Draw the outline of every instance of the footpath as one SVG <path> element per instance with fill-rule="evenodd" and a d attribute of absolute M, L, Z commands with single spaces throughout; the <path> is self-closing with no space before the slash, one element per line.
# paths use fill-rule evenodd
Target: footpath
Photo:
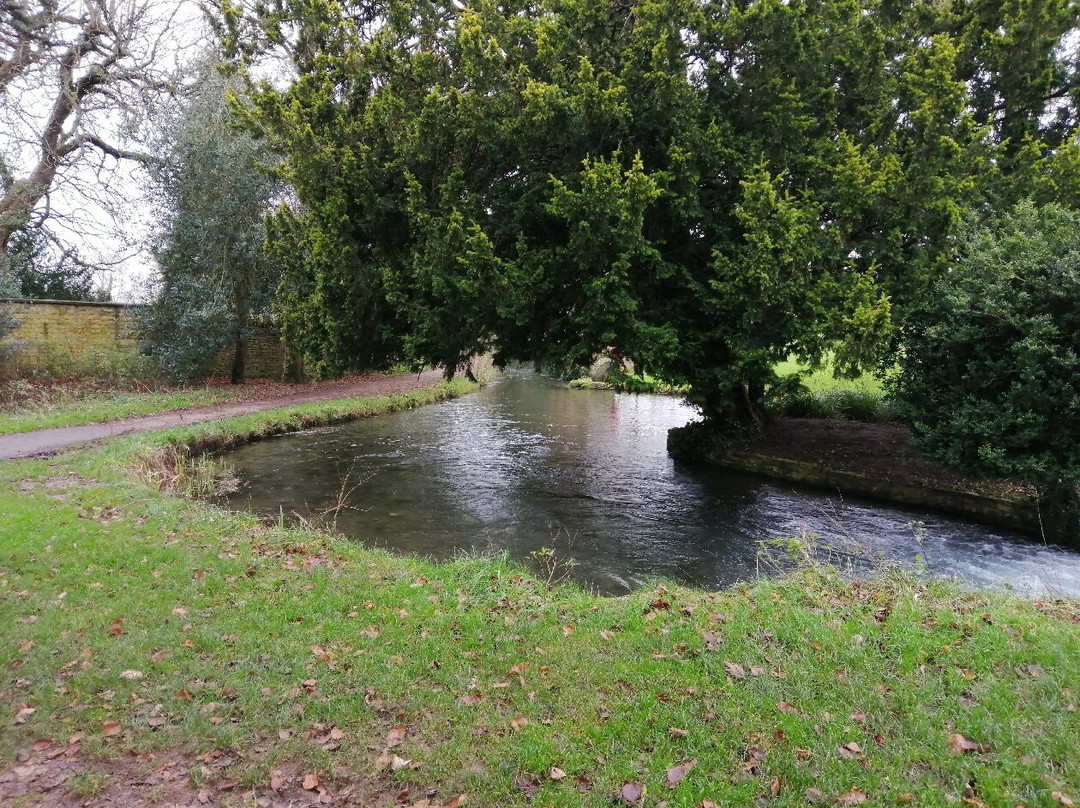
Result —
<path fill-rule="evenodd" d="M 437 384 L 443 377 L 443 370 L 430 370 L 422 373 L 392 376 L 372 376 L 347 385 L 331 384 L 325 388 L 296 394 L 278 395 L 268 398 L 178 410 L 96 424 L 48 429 L 10 435 L 0 436 L 0 460 L 7 460 L 46 456 L 76 445 L 126 434 L 179 427 L 298 405 L 350 398 L 398 395 L 423 389 Z"/>

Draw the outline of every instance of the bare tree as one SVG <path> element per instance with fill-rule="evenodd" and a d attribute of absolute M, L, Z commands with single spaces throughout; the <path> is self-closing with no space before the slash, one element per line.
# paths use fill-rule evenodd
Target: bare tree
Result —
<path fill-rule="evenodd" d="M 49 196 L 60 188 L 100 199 L 120 184 L 113 177 L 125 160 L 145 161 L 153 159 L 138 149 L 139 120 L 172 88 L 172 63 L 176 61 L 178 42 L 183 39 L 180 22 L 193 20 L 197 7 L 192 0 L 0 0 L 0 258 L 6 254 L 12 235 L 25 227 L 39 225 L 54 213 Z"/>

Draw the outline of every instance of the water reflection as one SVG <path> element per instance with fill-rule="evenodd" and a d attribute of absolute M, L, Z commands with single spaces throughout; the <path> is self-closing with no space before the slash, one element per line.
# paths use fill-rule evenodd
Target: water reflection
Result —
<path fill-rule="evenodd" d="M 604 592 L 622 593 L 659 575 L 713 588 L 756 575 L 759 540 L 814 533 L 847 551 L 853 546 L 908 563 L 921 554 L 935 573 L 962 576 L 973 583 L 1080 596 L 1080 554 L 1036 545 L 1021 537 L 943 517 L 838 498 L 721 471 L 677 466 L 666 454 L 666 431 L 695 417 L 692 409 L 670 398 L 572 390 L 533 374 L 517 371 L 506 374 L 482 392 L 453 401 L 343 426 L 273 439 L 239 449 L 231 457 L 244 484 L 232 504 L 264 514 L 313 513 L 335 501 L 344 477 L 361 482 L 338 515 L 337 528 L 364 543 L 442 559 L 463 552 L 503 552 L 525 561 L 532 552 L 548 546 L 577 562 L 575 578 Z"/>

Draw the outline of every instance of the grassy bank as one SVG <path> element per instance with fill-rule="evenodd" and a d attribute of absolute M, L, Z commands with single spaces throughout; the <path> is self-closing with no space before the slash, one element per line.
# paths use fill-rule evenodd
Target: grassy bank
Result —
<path fill-rule="evenodd" d="M 5 805 L 44 804 L 67 792 L 85 799 L 187 804 L 379 804 L 474 805 L 804 805 L 809 800 L 855 804 L 1053 805 L 1080 798 L 1077 702 L 1080 614 L 1074 606 L 1013 600 L 897 578 L 857 585 L 818 571 L 711 593 L 661 585 L 623 598 L 597 598 L 572 587 L 548 589 L 506 560 L 468 558 L 442 565 L 398 558 L 325 535 L 261 524 L 252 518 L 164 495 L 130 469 L 169 446 L 225 445 L 358 412 L 378 413 L 462 391 L 441 387 L 440 392 L 292 411 L 131 438 L 58 459 L 0 464 L 0 663 L 3 667 L 0 796 Z"/>
<path fill-rule="evenodd" d="M 40 399 L 28 404 L 13 404 L 0 408 L 0 435 L 20 433 L 40 429 L 90 424 L 198 406 L 206 406 L 230 401 L 230 391 L 221 387 L 161 390 L 142 392 L 100 392 L 76 398 L 55 395 Z"/>

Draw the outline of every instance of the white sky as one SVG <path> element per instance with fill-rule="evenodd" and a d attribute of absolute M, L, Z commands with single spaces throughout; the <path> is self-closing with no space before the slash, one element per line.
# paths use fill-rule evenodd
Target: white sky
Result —
<path fill-rule="evenodd" d="M 38 213 L 48 210 L 48 229 L 63 243 L 77 248 L 84 261 L 104 267 L 95 276 L 95 285 L 111 289 L 114 300 L 129 301 L 139 300 L 154 269 L 147 247 L 154 216 L 145 189 L 145 172 L 134 162 L 118 161 L 88 147 L 72 166 L 61 170 L 47 198 L 38 207 Z M 160 78 L 172 73 L 209 40 L 197 0 L 102 0 L 115 20 L 137 12 L 144 21 L 130 47 L 134 59 L 152 57 L 154 74 Z M 39 155 L 36 139 L 56 97 L 57 78 L 55 69 L 41 69 L 13 82 L 0 102 L 0 150 L 16 178 L 24 177 Z M 142 151 L 139 140 L 154 127 L 154 100 L 130 86 L 118 88 L 118 96 L 128 109 L 118 111 L 114 102 L 94 101 L 68 121 L 68 133 L 95 133 L 114 146 Z M 84 0 L 60 0 L 60 8 L 78 15 L 84 11 Z"/>

